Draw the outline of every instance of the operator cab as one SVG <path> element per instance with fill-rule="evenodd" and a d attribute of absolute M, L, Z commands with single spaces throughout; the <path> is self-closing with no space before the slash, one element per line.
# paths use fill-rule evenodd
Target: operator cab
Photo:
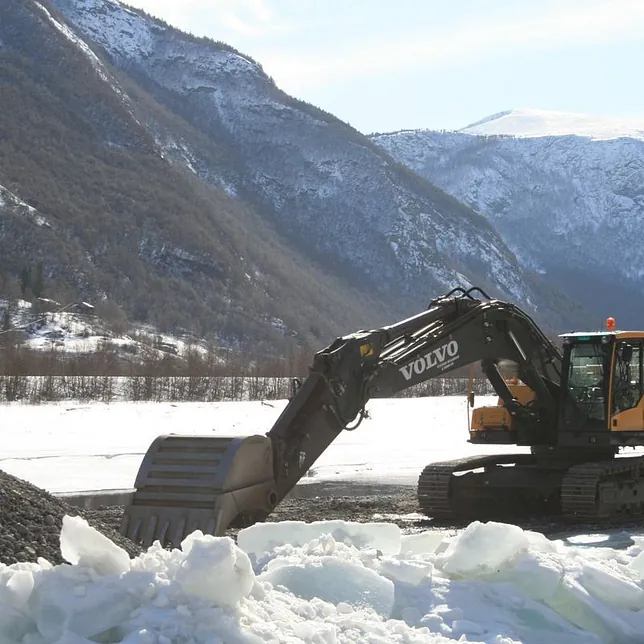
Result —
<path fill-rule="evenodd" d="M 644 408 L 642 404 L 643 382 L 643 350 L 644 332 L 630 332 L 616 331 L 614 319 L 608 318 L 605 332 L 572 333 L 562 334 L 564 353 L 563 357 L 562 394 L 560 401 L 560 444 L 577 445 L 601 444 L 612 445 L 628 444 L 629 437 L 644 434 Z M 628 432 L 618 436 L 617 432 Z"/>
<path fill-rule="evenodd" d="M 644 438 L 644 332 L 615 331 L 614 319 L 608 318 L 606 331 L 566 333 L 562 335 L 563 355 L 558 418 L 557 445 L 582 448 L 603 446 L 609 450 L 628 445 L 641 445 Z M 498 443 L 521 444 L 518 419 L 511 414 L 499 398 L 496 405 L 480 407 L 472 410 L 470 425 L 470 443 Z M 531 405 L 536 396 L 534 391 L 515 377 L 504 380 L 514 399 L 522 405 Z"/>

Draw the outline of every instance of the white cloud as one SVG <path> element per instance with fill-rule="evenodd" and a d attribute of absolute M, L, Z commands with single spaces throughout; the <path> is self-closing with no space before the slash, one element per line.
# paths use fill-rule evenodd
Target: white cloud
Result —
<path fill-rule="evenodd" d="M 288 91 L 295 91 L 361 75 L 424 67 L 440 67 L 463 62 L 486 55 L 514 50 L 518 47 L 531 51 L 563 45 L 575 45 L 611 41 L 621 37 L 638 36 L 644 32 L 644 0 L 560 0 L 552 10 L 514 17 L 509 20 L 462 25 L 447 31 L 428 33 L 420 37 L 395 38 L 362 43 L 341 49 L 330 47 L 315 55 L 292 52 L 282 53 L 263 52 L 261 59 L 264 68 Z"/>
<path fill-rule="evenodd" d="M 226 30 L 246 36 L 258 35 L 269 33 L 282 32 L 288 28 L 287 24 L 278 21 L 274 13 L 265 0 L 221 0 L 217 2 L 211 2 L 210 6 L 216 5 L 221 9 L 218 18 L 221 22 L 221 26 Z"/>

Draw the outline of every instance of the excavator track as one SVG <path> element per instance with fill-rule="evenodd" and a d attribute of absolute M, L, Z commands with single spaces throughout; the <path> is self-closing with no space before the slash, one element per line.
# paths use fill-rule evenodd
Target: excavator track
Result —
<path fill-rule="evenodd" d="M 437 519 L 448 519 L 475 513 L 481 509 L 480 503 L 486 501 L 498 507 L 499 495 L 503 495 L 503 488 L 493 487 L 487 488 L 479 483 L 471 486 L 464 484 L 455 485 L 456 474 L 482 469 L 487 470 L 505 465 L 533 465 L 536 459 L 531 455 L 514 454 L 510 455 L 476 456 L 435 463 L 426 466 L 420 476 L 418 482 L 418 499 L 421 511 L 427 516 Z M 511 503 L 511 499 L 505 498 L 504 507 Z M 513 491 L 509 487 L 506 491 Z"/>
<path fill-rule="evenodd" d="M 588 463 L 572 466 L 565 474 L 561 490 L 561 506 L 564 517 L 571 520 L 589 520 L 644 516 L 644 457 L 623 457 L 611 460 Z"/>

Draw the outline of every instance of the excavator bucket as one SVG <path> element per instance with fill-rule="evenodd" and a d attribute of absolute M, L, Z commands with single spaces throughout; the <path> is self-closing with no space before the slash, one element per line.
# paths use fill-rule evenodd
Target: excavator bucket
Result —
<path fill-rule="evenodd" d="M 164 435 L 156 438 L 149 448 L 141 464 L 135 483 L 135 491 L 130 505 L 126 508 L 121 527 L 121 534 L 148 547 L 157 539 L 164 545 L 178 546 L 187 535 L 198 529 L 207 534 L 222 536 L 234 520 L 250 522 L 263 519 L 271 512 L 277 501 L 274 482 L 272 444 L 267 436 L 227 437 Z"/>

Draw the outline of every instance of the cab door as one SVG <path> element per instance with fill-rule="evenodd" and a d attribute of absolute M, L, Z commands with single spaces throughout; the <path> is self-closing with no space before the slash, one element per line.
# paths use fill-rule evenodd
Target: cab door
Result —
<path fill-rule="evenodd" d="M 618 340 L 615 347 L 614 362 L 611 381 L 610 404 L 610 430 L 616 432 L 629 431 L 644 431 L 643 366 L 642 340 L 637 339 Z"/>

